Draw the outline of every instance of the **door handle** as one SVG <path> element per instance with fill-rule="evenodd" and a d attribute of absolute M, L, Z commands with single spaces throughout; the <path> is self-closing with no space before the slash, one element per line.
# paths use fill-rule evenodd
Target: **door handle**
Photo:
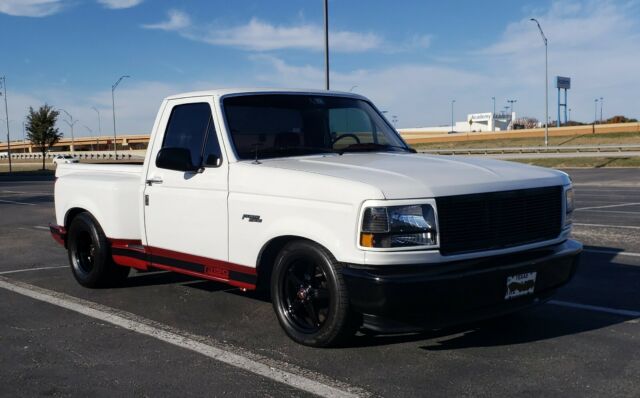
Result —
<path fill-rule="evenodd" d="M 152 177 L 154 178 L 148 179 L 146 180 L 146 184 L 150 186 L 154 184 L 162 184 L 163 182 L 162 178 L 156 177 Z"/>

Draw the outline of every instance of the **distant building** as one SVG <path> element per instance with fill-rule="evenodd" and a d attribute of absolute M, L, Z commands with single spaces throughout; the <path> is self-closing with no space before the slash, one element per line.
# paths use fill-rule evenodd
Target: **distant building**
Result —
<path fill-rule="evenodd" d="M 457 121 L 453 127 L 453 132 L 458 133 L 497 131 L 509 130 L 513 129 L 513 121 L 517 119 L 515 112 L 509 113 L 499 113 L 485 112 L 481 113 L 468 114 L 465 121 Z M 436 134 L 448 133 L 452 132 L 452 125 L 446 125 L 444 126 L 426 127 L 403 129 L 399 131 L 405 130 L 417 133 L 422 133 L 427 134 L 431 133 Z"/>

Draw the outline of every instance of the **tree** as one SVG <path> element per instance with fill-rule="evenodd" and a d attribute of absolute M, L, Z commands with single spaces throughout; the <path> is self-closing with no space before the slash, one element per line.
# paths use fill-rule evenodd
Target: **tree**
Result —
<path fill-rule="evenodd" d="M 637 122 L 637 119 L 628 118 L 622 115 L 616 115 L 606 120 L 606 123 L 622 123 Z"/>
<path fill-rule="evenodd" d="M 39 149 L 42 154 L 42 169 L 45 170 L 45 160 L 46 154 L 50 149 L 54 145 L 61 139 L 63 135 L 55 126 L 59 112 L 55 110 L 50 106 L 45 104 L 36 111 L 30 106 L 26 125 L 27 137 L 31 142 L 35 146 Z"/>
<path fill-rule="evenodd" d="M 526 117 L 526 116 L 517 119 L 514 124 L 517 124 L 523 126 L 522 128 L 527 129 L 532 129 L 538 127 L 539 123 L 539 122 L 536 118 L 530 117 Z"/>

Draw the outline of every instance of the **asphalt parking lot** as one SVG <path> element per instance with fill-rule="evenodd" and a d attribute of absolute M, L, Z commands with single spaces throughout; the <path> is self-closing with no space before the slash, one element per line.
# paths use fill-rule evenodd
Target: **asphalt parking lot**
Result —
<path fill-rule="evenodd" d="M 257 296 L 227 286 L 163 272 L 133 273 L 125 286 L 114 289 L 88 290 L 79 286 L 71 276 L 65 252 L 50 236 L 47 226 L 53 219 L 53 180 L 42 178 L 0 180 L 0 396 L 118 396 L 201 395 L 304 396 L 310 391 L 325 395 L 430 396 L 640 396 L 640 171 L 636 169 L 567 169 L 575 184 L 576 204 L 574 236 L 585 244 L 581 266 L 573 281 L 559 292 L 554 301 L 508 317 L 420 335 L 384 336 L 357 336 L 348 348 L 316 349 L 299 346 L 288 339 L 280 329 L 270 304 Z"/>

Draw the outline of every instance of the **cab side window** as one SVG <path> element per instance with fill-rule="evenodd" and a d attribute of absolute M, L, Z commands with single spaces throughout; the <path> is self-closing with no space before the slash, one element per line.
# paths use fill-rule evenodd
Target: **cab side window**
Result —
<path fill-rule="evenodd" d="M 185 148 L 189 150 L 191 155 L 191 160 L 194 165 L 213 166 L 217 166 L 221 158 L 221 153 L 214 126 L 210 105 L 207 103 L 193 103 L 189 104 L 184 104 L 173 107 L 165 133 L 163 141 L 162 148 Z"/>

